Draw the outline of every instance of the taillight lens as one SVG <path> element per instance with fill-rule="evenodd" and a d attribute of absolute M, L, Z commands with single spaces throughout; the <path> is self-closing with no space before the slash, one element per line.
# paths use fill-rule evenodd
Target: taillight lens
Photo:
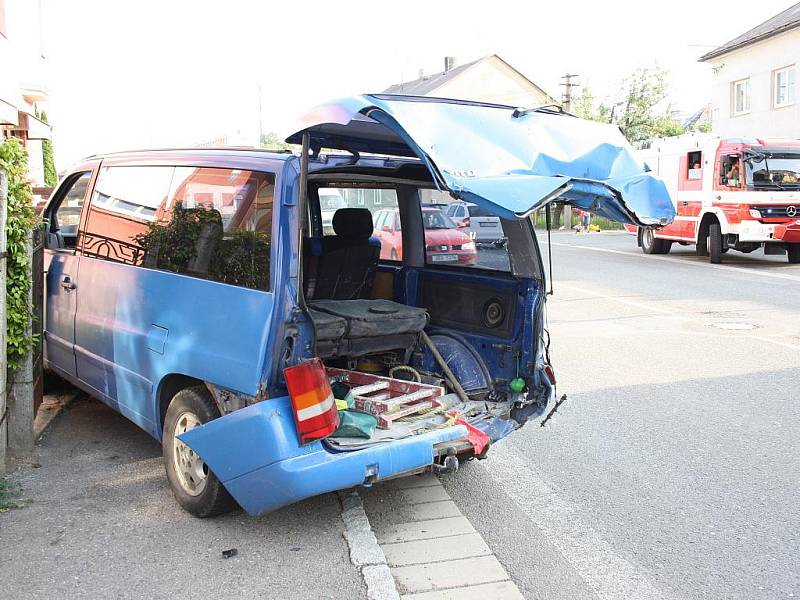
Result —
<path fill-rule="evenodd" d="M 284 375 L 293 406 L 295 419 L 301 444 L 326 437 L 333 433 L 339 425 L 339 417 L 333 394 L 323 363 L 319 357 L 284 370 Z"/>
<path fill-rule="evenodd" d="M 552 385 L 556 385 L 556 379 L 554 371 L 551 365 L 547 364 L 549 365 L 545 365 L 544 370 L 546 376 L 551 384 Z"/>

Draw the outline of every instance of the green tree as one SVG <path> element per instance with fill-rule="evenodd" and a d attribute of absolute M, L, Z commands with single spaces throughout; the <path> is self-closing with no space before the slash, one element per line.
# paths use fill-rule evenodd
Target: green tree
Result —
<path fill-rule="evenodd" d="M 43 140 L 42 146 L 44 169 L 44 176 L 45 184 L 49 187 L 55 187 L 58 179 L 57 172 L 55 167 L 53 145 L 51 140 Z M 49 124 L 46 113 L 43 109 L 41 113 L 40 119 L 45 123 Z"/>
<path fill-rule="evenodd" d="M 285 143 L 277 133 L 273 132 L 261 133 L 261 147 L 266 149 L 279 150 L 284 150 L 291 149 L 292 145 Z"/>
<path fill-rule="evenodd" d="M 685 134 L 685 129 L 671 117 L 669 107 L 661 108 L 668 94 L 667 73 L 663 68 L 655 67 L 637 69 L 622 82 L 619 94 L 610 104 L 602 103 L 596 104 L 590 90 L 584 86 L 575 111 L 578 116 L 589 119 L 618 125 L 628 140 L 633 144 L 638 145 L 650 139 Z"/>

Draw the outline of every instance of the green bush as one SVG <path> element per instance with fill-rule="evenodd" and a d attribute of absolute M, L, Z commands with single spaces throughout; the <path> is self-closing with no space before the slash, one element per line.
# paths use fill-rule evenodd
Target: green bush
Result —
<path fill-rule="evenodd" d="M 17 369 L 33 347 L 35 339 L 30 333 L 30 324 L 32 316 L 32 306 L 30 300 L 30 293 L 32 282 L 27 247 L 30 233 L 36 222 L 30 187 L 27 181 L 27 154 L 20 140 L 12 138 L 0 144 L 0 170 L 5 171 L 8 185 L 6 235 L 7 239 L 7 253 L 6 263 L 7 271 L 6 294 L 7 309 L 6 344 L 8 368 Z"/>

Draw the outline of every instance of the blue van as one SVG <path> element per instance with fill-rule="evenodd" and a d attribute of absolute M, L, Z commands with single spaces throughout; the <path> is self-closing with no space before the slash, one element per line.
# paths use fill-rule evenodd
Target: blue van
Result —
<path fill-rule="evenodd" d="M 556 383 L 547 353 L 548 334 L 544 327 L 545 275 L 529 214 L 554 199 L 640 227 L 665 225 L 673 218 L 673 206 L 662 182 L 647 172 L 617 129 L 546 108 L 532 109 L 432 98 L 364 94 L 310 110 L 287 141 L 300 147 L 298 154 L 234 148 L 136 151 L 87 158 L 68 172 L 47 204 L 45 367 L 114 408 L 162 442 L 167 476 L 178 503 L 199 518 L 219 514 L 238 504 L 254 516 L 317 494 L 426 471 L 452 469 L 459 459 L 485 456 L 489 446 L 547 410 Z M 330 386 L 347 382 L 334 373 L 369 376 L 388 384 L 410 380 L 441 391 L 433 410 L 394 420 L 364 435 L 337 435 L 342 419 Z M 499 217 L 507 245 L 479 249 L 475 265 L 449 261 L 471 243 L 442 210 L 442 200 L 474 204 Z M 381 259 L 379 232 L 389 230 L 403 243 L 401 259 Z M 343 199 L 324 232 L 320 197 Z M 379 223 L 386 214 L 400 214 L 397 224 Z"/>

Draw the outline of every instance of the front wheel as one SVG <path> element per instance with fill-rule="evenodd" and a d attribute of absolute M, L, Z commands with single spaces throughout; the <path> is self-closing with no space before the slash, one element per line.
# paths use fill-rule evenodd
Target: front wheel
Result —
<path fill-rule="evenodd" d="M 721 227 L 719 223 L 712 223 L 709 225 L 708 240 L 708 250 L 711 263 L 718 264 L 722 262 L 723 246 Z"/>
<path fill-rule="evenodd" d="M 787 252 L 788 262 L 792 264 L 800 264 L 800 244 L 788 244 L 786 248 L 787 248 Z"/>
<path fill-rule="evenodd" d="M 201 386 L 184 389 L 177 393 L 170 402 L 165 418 L 162 440 L 162 449 L 167 477 L 175 497 L 179 504 L 190 513 L 201 518 L 219 515 L 229 511 L 235 507 L 235 502 L 219 480 L 199 456 L 188 446 L 179 440 L 178 436 L 219 416 L 218 410 L 207 389 Z"/>
<path fill-rule="evenodd" d="M 641 230 L 641 245 L 642 251 L 646 254 L 667 254 L 671 248 L 671 241 L 656 238 L 653 230 L 649 228 Z"/>

